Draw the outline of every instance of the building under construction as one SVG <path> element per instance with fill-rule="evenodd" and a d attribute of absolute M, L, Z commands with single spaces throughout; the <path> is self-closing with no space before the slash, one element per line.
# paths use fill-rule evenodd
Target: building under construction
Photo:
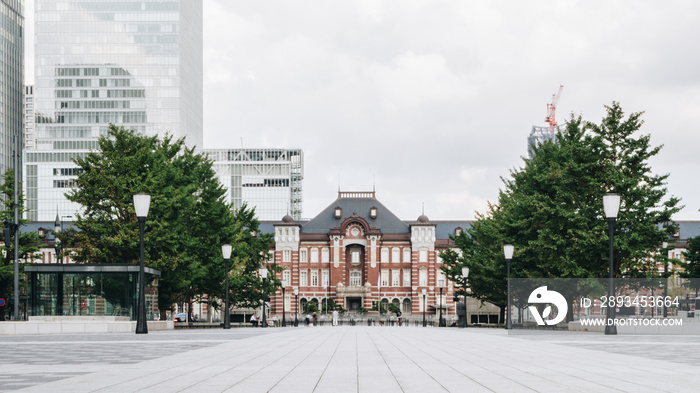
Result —
<path fill-rule="evenodd" d="M 547 141 L 556 139 L 557 134 L 560 130 L 560 126 L 555 126 L 554 132 L 550 132 L 550 127 L 546 126 L 534 126 L 533 124 L 531 132 L 528 137 L 528 157 L 532 159 L 533 153 L 533 147 Z"/>
<path fill-rule="evenodd" d="M 558 92 L 552 95 L 552 99 L 550 103 L 547 104 L 547 115 L 544 121 L 550 125 L 545 127 L 539 126 L 533 126 L 530 134 L 528 138 L 528 157 L 532 159 L 534 146 L 549 140 L 554 140 L 560 129 L 556 120 L 556 110 L 561 94 L 564 85 L 560 85 Z"/>

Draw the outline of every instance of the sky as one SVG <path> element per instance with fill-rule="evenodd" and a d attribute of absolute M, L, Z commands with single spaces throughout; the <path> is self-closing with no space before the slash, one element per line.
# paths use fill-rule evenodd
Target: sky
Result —
<path fill-rule="evenodd" d="M 654 174 L 669 174 L 668 195 L 680 197 L 685 208 L 673 218 L 680 220 L 700 220 L 700 183 L 698 179 L 700 136 L 700 53 L 695 46 L 700 36 L 700 1 L 461 1 L 457 0 L 393 1 L 371 0 L 257 1 L 204 0 L 204 148 L 300 148 L 304 150 L 303 217 L 313 217 L 337 198 L 337 191 L 376 191 L 377 198 L 401 219 L 414 221 L 423 211 L 432 220 L 470 220 L 492 203 L 512 170 L 522 167 L 532 126 L 545 126 L 546 106 L 563 84 L 556 114 L 560 125 L 573 114 L 598 124 L 605 114 L 605 106 L 617 101 L 627 113 L 644 111 L 644 124 L 639 135 L 650 133 L 652 144 L 665 146 L 650 162 Z M 27 2 L 28 34 L 33 5 Z"/>

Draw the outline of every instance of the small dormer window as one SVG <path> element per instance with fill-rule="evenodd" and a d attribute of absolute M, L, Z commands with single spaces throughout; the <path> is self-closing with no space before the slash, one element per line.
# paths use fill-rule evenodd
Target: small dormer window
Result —
<path fill-rule="evenodd" d="M 338 219 L 342 218 L 342 208 L 338 207 L 336 207 L 335 210 L 334 215 L 336 219 Z"/>
<path fill-rule="evenodd" d="M 461 234 L 462 230 L 462 228 L 461 227 L 457 227 L 455 230 L 455 236 L 459 236 Z"/>
<path fill-rule="evenodd" d="M 376 219 L 378 214 L 377 208 L 375 207 L 371 207 L 370 210 L 370 216 L 372 219 Z"/>

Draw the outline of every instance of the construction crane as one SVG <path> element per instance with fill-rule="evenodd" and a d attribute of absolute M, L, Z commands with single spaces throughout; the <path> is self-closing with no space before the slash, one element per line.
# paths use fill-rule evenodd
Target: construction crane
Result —
<path fill-rule="evenodd" d="M 555 116 L 556 109 L 563 87 L 561 84 L 557 93 L 552 95 L 552 100 L 550 104 L 547 104 L 547 115 L 545 120 L 549 125 L 549 130 L 550 134 L 554 134 L 554 130 L 557 125 L 557 122 Z"/>

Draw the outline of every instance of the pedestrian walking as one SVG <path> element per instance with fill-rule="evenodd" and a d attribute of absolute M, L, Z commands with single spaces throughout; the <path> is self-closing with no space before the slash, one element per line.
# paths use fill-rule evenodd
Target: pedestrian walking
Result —
<path fill-rule="evenodd" d="M 339 314 L 337 309 L 333 311 L 332 316 L 332 326 L 338 326 L 338 322 Z"/>

